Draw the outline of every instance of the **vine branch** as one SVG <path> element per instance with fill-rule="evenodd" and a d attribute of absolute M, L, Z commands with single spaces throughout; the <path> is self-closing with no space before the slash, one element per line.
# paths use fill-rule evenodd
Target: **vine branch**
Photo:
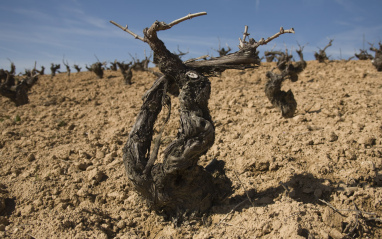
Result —
<path fill-rule="evenodd" d="M 280 27 L 280 31 L 272 36 L 267 38 L 268 39 L 261 38 L 258 42 L 254 42 L 252 43 L 251 41 L 247 42 L 245 40 L 247 36 L 249 36 L 248 32 L 247 34 L 248 28 L 248 26 L 245 26 L 245 29 L 243 35 L 243 39 L 242 41 L 240 37 L 239 40 L 239 47 L 240 49 L 248 47 L 255 48 L 256 48 L 261 45 L 265 45 L 274 39 L 285 33 L 295 33 L 294 29 L 293 28 L 286 30 L 285 31 L 283 27 Z"/>
<path fill-rule="evenodd" d="M 156 21 L 151 27 L 154 31 L 166 30 L 169 29 L 175 25 L 176 25 L 184 21 L 189 20 L 196 17 L 204 15 L 208 15 L 207 14 L 206 12 L 198 12 L 200 13 L 188 14 L 188 15 L 173 21 L 171 23 L 167 24 L 164 22 L 160 22 L 158 25 Z M 138 39 L 144 42 L 148 42 L 144 38 L 136 34 L 130 30 L 129 30 L 127 25 L 124 27 L 123 27 L 119 24 L 111 20 L 111 21 L 109 22 L 118 27 L 124 31 L 130 34 L 136 39 Z"/>
<path fill-rule="evenodd" d="M 205 12 L 201 12 L 192 14 L 191 13 L 186 16 L 183 17 L 176 20 L 175 20 L 169 24 L 168 23 L 169 28 L 168 29 L 175 25 L 187 20 L 189 20 L 195 17 L 206 15 L 208 14 Z"/>
<path fill-rule="evenodd" d="M 144 38 L 136 34 L 130 30 L 129 30 L 127 25 L 124 27 L 123 27 L 119 24 L 111 20 L 110 23 L 111 23 L 118 27 L 124 31 L 130 34 L 136 39 L 138 39 L 144 42 L 146 42 Z"/>

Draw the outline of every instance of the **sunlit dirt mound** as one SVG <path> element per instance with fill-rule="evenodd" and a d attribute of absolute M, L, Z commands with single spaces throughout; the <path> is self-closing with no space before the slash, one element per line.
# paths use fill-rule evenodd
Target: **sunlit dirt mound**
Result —
<path fill-rule="evenodd" d="M 275 63 L 264 63 L 259 68 L 242 71 L 234 70 L 226 71 L 219 77 L 211 77 L 212 91 L 209 106 L 216 128 L 215 144 L 200 160 L 200 165 L 205 166 L 214 158 L 224 161 L 226 173 L 232 182 L 234 193 L 212 208 L 204 217 L 180 220 L 181 216 L 168 219 L 151 211 L 129 184 L 122 161 L 122 149 L 141 106 L 143 93 L 150 88 L 156 77 L 150 72 L 133 72 L 132 85 L 125 85 L 122 75 L 115 71 L 105 71 L 104 78 L 99 80 L 93 72 L 72 73 L 69 79 L 65 72 L 52 78 L 48 75 L 40 77 L 29 93 L 30 103 L 19 107 L 4 97 L 0 99 L 0 237 L 11 238 L 261 238 L 309 238 L 382 237 L 381 221 L 382 217 L 382 72 L 377 72 L 370 61 L 334 61 L 326 63 L 310 61 L 297 82 L 285 81 L 283 88 L 292 90 L 297 102 L 297 114 L 291 119 L 282 118 L 280 111 L 272 106 L 265 95 L 266 72 L 275 67 Z M 172 97 L 172 115 L 163 135 L 162 149 L 177 137 L 179 101 Z M 156 130 L 160 128 L 166 115 L 161 113 Z"/>

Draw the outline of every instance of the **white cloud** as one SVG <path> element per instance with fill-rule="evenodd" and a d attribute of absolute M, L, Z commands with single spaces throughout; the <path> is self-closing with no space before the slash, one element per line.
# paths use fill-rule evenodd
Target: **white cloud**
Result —
<path fill-rule="evenodd" d="M 336 3 L 342 7 L 345 11 L 352 12 L 356 10 L 357 9 L 351 1 L 345 0 L 335 0 Z"/>
<path fill-rule="evenodd" d="M 260 6 L 260 0 L 256 0 L 255 7 L 256 11 L 258 11 Z"/>

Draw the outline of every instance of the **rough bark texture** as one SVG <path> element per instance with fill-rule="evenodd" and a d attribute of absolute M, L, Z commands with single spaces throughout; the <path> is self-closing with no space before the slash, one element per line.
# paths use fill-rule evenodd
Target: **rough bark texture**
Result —
<path fill-rule="evenodd" d="M 191 67 L 200 72 L 207 75 L 212 75 L 216 72 L 222 72 L 228 69 L 238 69 L 253 68 L 260 65 L 260 59 L 258 55 L 260 53 L 255 49 L 243 49 L 233 53 L 229 54 L 221 57 L 211 58 L 207 60 L 190 62 L 185 64 L 190 67 Z"/>
<path fill-rule="evenodd" d="M 139 193 L 151 203 L 153 208 L 168 215 L 174 215 L 186 213 L 205 213 L 215 201 L 219 200 L 224 195 L 229 195 L 231 191 L 231 181 L 226 177 L 222 168 L 223 164 L 215 161 L 205 168 L 198 165 L 198 161 L 201 155 L 205 154 L 214 143 L 215 135 L 215 130 L 208 106 L 211 90 L 210 80 L 204 75 L 209 75 L 213 72 L 228 69 L 253 67 L 259 63 L 257 46 L 264 44 L 284 33 L 283 29 L 271 39 L 262 40 L 258 43 L 251 38 L 249 44 L 245 40 L 247 27 L 239 51 L 235 53 L 204 61 L 183 63 L 178 55 L 171 53 L 157 36 L 157 31 L 169 29 L 173 26 L 187 19 L 206 14 L 201 13 L 184 17 L 169 24 L 157 21 L 149 28 L 145 29 L 143 38 L 113 22 L 112 23 L 148 44 L 154 53 L 154 61 L 163 75 L 155 81 L 151 89 L 147 91 L 143 98 L 143 105 L 123 150 L 123 158 L 128 177 Z M 156 162 L 163 126 L 152 146 L 154 125 L 163 105 L 169 106 L 171 103 L 167 93 L 178 95 L 180 104 L 180 126 L 176 139 L 167 146 L 163 153 L 163 163 Z M 286 32 L 294 32 L 292 28 Z"/>
<path fill-rule="evenodd" d="M 215 136 L 215 131 L 208 107 L 208 101 L 210 94 L 210 83 L 207 78 L 183 64 L 179 57 L 168 51 L 162 41 L 157 38 L 156 31 L 161 28 L 167 26 L 163 23 L 155 22 L 150 28 L 144 30 L 145 40 L 154 52 L 154 56 L 160 70 L 164 74 L 144 96 L 144 102 L 124 149 L 124 162 L 129 179 L 143 196 L 151 201 L 154 208 L 167 214 L 172 215 L 178 212 L 205 212 L 211 205 L 217 194 L 216 189 L 212 175 L 197 164 L 199 157 L 207 151 L 213 144 Z M 164 158 L 163 163 L 155 163 L 157 151 L 150 155 L 150 150 L 154 124 L 166 98 L 167 87 L 171 84 L 175 84 L 180 90 L 179 98 L 180 102 L 180 127 L 177 138 L 164 151 Z"/>

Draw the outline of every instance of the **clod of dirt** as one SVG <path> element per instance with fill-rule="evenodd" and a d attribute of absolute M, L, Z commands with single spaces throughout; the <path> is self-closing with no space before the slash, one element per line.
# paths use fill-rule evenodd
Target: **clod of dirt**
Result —
<path fill-rule="evenodd" d="M 327 137 L 327 138 L 329 142 L 333 142 L 338 140 L 338 136 L 333 132 L 330 132 Z"/>
<path fill-rule="evenodd" d="M 27 205 L 20 209 L 20 212 L 22 216 L 28 216 L 32 213 L 33 213 L 35 209 L 33 205 L 31 204 L 29 205 Z"/>
<path fill-rule="evenodd" d="M 79 189 L 76 194 L 80 197 L 83 197 L 84 198 L 90 195 L 90 191 L 88 187 L 85 185 Z"/>
<path fill-rule="evenodd" d="M 90 171 L 89 170 L 88 176 L 88 180 L 91 181 L 95 181 L 93 182 L 98 183 L 105 179 L 106 175 L 104 172 L 99 170 L 100 169 L 95 168 Z"/>
<path fill-rule="evenodd" d="M 322 218 L 323 222 L 329 226 L 334 228 L 341 229 L 341 226 L 343 219 L 341 215 L 333 211 L 333 209 L 326 207 L 323 212 L 322 214 Z"/>
<path fill-rule="evenodd" d="M 365 147 L 370 146 L 372 146 L 376 144 L 376 138 L 373 136 L 363 136 L 365 137 L 361 137 L 358 141 L 358 143 L 359 143 L 365 146 Z"/>
<path fill-rule="evenodd" d="M 32 161 L 36 160 L 35 155 L 32 153 L 28 155 L 27 160 L 28 162 L 32 162 Z"/>
<path fill-rule="evenodd" d="M 78 168 L 80 170 L 85 171 L 90 165 L 91 167 L 91 163 L 85 162 L 79 162 L 75 163 L 76 168 Z"/>

